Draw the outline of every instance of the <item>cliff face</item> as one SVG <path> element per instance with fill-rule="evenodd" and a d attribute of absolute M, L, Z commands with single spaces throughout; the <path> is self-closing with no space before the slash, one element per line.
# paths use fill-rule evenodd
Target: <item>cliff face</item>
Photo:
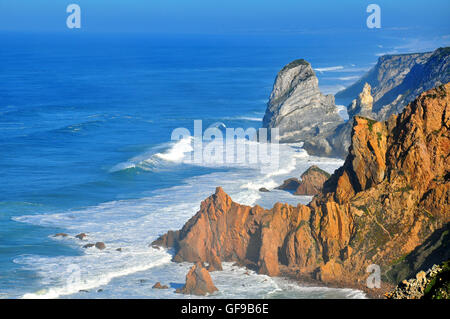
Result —
<path fill-rule="evenodd" d="M 352 101 L 347 108 L 350 120 L 346 123 L 338 116 L 333 96 L 323 96 L 318 87 L 318 80 L 309 63 L 303 60 L 297 60 L 284 67 L 277 76 L 263 121 L 263 127 L 270 128 L 279 127 L 280 137 L 280 142 L 304 142 L 304 148 L 310 155 L 346 157 L 348 151 L 353 123 L 353 116 L 359 115 L 380 121 L 386 121 L 391 115 L 400 113 L 408 103 L 412 101 L 423 92 L 450 81 L 450 48 L 438 48 L 433 52 L 382 56 L 371 70 L 353 85 L 344 90 L 337 93 L 335 97 L 343 101 Z"/>
<path fill-rule="evenodd" d="M 278 127 L 280 136 L 280 142 L 297 142 L 301 141 L 305 142 L 305 147 L 310 153 L 331 154 L 332 150 L 326 139 L 335 128 L 343 121 L 338 114 L 332 95 L 324 96 L 320 91 L 318 85 L 318 80 L 310 64 L 303 60 L 296 60 L 285 66 L 277 75 L 263 121 L 263 127 L 268 128 Z"/>
<path fill-rule="evenodd" d="M 362 91 L 365 84 L 367 83 L 372 87 L 373 105 L 373 110 L 377 115 L 377 119 L 382 121 L 387 120 L 390 115 L 400 113 L 407 104 L 413 100 L 420 94 L 425 91 L 450 81 L 450 48 L 438 48 L 433 52 L 395 55 L 387 55 L 380 57 L 377 64 L 364 76 L 354 84 L 342 91 L 338 92 L 335 96 L 337 99 L 350 100 L 356 97 Z"/>
<path fill-rule="evenodd" d="M 401 115 L 391 116 L 387 122 L 380 122 L 356 116 L 352 132 L 352 144 L 344 165 L 333 174 L 325 184 L 322 192 L 307 206 L 299 205 L 295 207 L 278 203 L 270 210 L 237 204 L 220 188 L 201 204 L 201 210 L 178 232 L 170 232 L 154 243 L 176 247 L 175 261 L 202 261 L 220 267 L 221 261 L 236 261 L 256 269 L 261 273 L 273 276 L 286 273 L 296 274 L 300 277 L 311 277 L 328 283 L 337 282 L 355 285 L 365 280 L 367 265 L 378 264 L 384 272 L 389 271 L 398 259 L 410 253 L 433 233 L 446 225 L 450 220 L 450 155 L 450 83 L 423 94 L 406 108 Z"/>
<path fill-rule="evenodd" d="M 358 81 L 348 88 L 336 94 L 336 98 L 345 100 L 358 95 L 347 107 L 350 120 L 346 123 L 339 125 L 334 132 L 328 139 L 329 143 L 339 157 L 346 157 L 350 145 L 351 131 L 353 124 L 353 116 L 358 115 L 381 121 L 387 120 L 391 115 L 400 113 L 407 104 L 413 100 L 423 92 L 437 86 L 450 81 L 450 48 L 440 48 L 433 52 L 396 55 L 387 55 L 379 58 L 377 65 Z"/>

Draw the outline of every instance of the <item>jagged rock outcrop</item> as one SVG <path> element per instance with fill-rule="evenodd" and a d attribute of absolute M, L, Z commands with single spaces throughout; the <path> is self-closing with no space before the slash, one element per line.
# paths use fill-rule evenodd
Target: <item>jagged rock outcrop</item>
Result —
<path fill-rule="evenodd" d="M 373 98 L 371 94 L 371 86 L 366 82 L 362 91 L 358 96 L 358 98 L 353 100 L 352 102 L 348 107 L 348 111 L 349 119 L 346 123 L 341 124 L 336 128 L 335 133 L 328 138 L 330 145 L 334 148 L 334 153 L 341 157 L 345 158 L 348 152 L 351 142 L 351 136 L 352 128 L 354 124 L 354 116 L 360 116 L 367 117 L 371 119 L 375 119 L 377 115 L 372 112 L 373 106 Z"/>
<path fill-rule="evenodd" d="M 213 283 L 212 279 L 208 271 L 203 266 L 200 262 L 197 262 L 189 271 L 186 277 L 186 282 L 184 286 L 180 289 L 175 290 L 178 293 L 196 295 L 201 295 L 212 294 L 218 290 Z"/>
<path fill-rule="evenodd" d="M 349 118 L 351 118 L 356 115 L 367 117 L 374 118 L 372 111 L 373 105 L 373 98 L 371 92 L 371 86 L 367 83 L 365 83 L 362 92 L 359 94 L 357 99 L 354 99 L 348 108 L 348 112 Z"/>
<path fill-rule="evenodd" d="M 200 211 L 185 224 L 181 231 L 168 233 L 153 243 L 163 245 L 170 243 L 177 249 L 174 261 L 204 262 L 220 266 L 222 261 L 235 261 L 255 269 L 260 273 L 273 276 L 284 274 L 313 278 L 329 283 L 338 283 L 353 286 L 364 282 L 367 276 L 366 269 L 369 264 L 378 264 L 384 273 L 400 258 L 412 253 L 434 233 L 450 222 L 450 134 L 450 83 L 422 94 L 399 115 L 392 115 L 386 123 L 356 116 L 352 130 L 352 144 L 344 165 L 333 174 L 325 183 L 321 194 L 315 196 L 310 204 L 293 206 L 278 203 L 271 209 L 264 209 L 258 206 L 250 207 L 236 203 L 220 188 L 216 188 L 216 193 L 202 202 Z"/>
<path fill-rule="evenodd" d="M 325 182 L 331 175 L 314 164 L 304 172 L 301 176 L 301 182 L 294 194 L 297 195 L 316 195 L 321 193 L 323 186 Z"/>
<path fill-rule="evenodd" d="M 268 128 L 278 128 L 279 132 L 280 142 L 304 142 L 304 147 L 310 154 L 331 155 L 333 151 L 331 147 L 326 139 L 343 120 L 338 114 L 334 101 L 334 97 L 331 95 L 324 96 L 320 91 L 318 85 L 318 80 L 311 66 L 307 61 L 300 59 L 292 62 L 285 66 L 278 74 L 276 78 L 263 121 L 263 127 Z"/>

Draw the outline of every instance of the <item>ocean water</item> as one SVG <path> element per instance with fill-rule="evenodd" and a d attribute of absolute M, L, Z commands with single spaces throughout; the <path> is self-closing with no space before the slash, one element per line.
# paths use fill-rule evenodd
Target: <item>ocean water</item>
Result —
<path fill-rule="evenodd" d="M 171 131 L 182 126 L 193 131 L 194 120 L 203 120 L 203 128 L 221 123 L 227 127 L 259 128 L 276 73 L 284 65 L 297 58 L 304 58 L 314 64 L 323 93 L 333 93 L 353 82 L 376 62 L 376 54 L 398 43 L 390 37 L 374 37 L 356 34 L 349 38 L 343 35 L 307 34 L 275 36 L 185 36 L 78 34 L 40 34 L 0 33 L 1 46 L 0 51 L 0 298 L 180 298 L 173 290 L 182 284 L 189 265 L 170 263 L 171 252 L 149 248 L 149 243 L 168 230 L 180 228 L 199 208 L 200 202 L 220 186 L 236 201 L 250 205 L 258 204 L 270 208 L 275 202 L 308 203 L 311 198 L 294 196 L 282 191 L 259 193 L 259 187 L 273 188 L 289 177 L 298 176 L 313 163 L 332 173 L 343 161 L 309 156 L 299 145 L 280 145 L 280 166 L 263 173 L 257 166 L 241 164 L 193 165 L 189 161 L 192 151 L 192 140 L 171 141 Z M 301 286 L 286 279 L 266 277 L 226 264 L 224 272 L 213 272 L 213 279 L 220 291 L 209 298 L 362 298 L 363 292 L 347 289 L 334 289 Z M 88 242 L 104 241 L 107 249 L 81 248 Z M 171 285 L 169 290 L 154 290 L 150 287 L 157 281 Z M 81 231 L 89 235 L 83 242 L 73 237 Z M 59 232 L 69 233 L 67 238 L 53 237 Z"/>

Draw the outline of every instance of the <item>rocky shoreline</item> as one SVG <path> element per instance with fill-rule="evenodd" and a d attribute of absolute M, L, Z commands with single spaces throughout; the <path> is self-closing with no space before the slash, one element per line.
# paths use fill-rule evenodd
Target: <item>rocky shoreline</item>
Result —
<path fill-rule="evenodd" d="M 252 207 L 235 203 L 219 186 L 214 194 L 202 202 L 199 212 L 187 222 L 180 231 L 171 231 L 157 239 L 152 245 L 175 248 L 174 262 L 203 262 L 218 270 L 222 269 L 221 261 L 233 261 L 269 276 L 287 276 L 320 282 L 327 286 L 347 287 L 363 289 L 367 275 L 367 266 L 375 264 L 381 267 L 384 285 L 381 294 L 392 287 L 384 274 L 389 271 L 399 258 L 409 254 L 436 232 L 450 222 L 450 209 L 448 199 L 450 191 L 449 167 L 450 83 L 421 94 L 417 99 L 408 105 L 400 115 L 392 115 L 387 122 L 379 122 L 359 116 L 355 116 L 352 131 L 352 143 L 345 163 L 325 183 L 322 191 L 306 206 L 301 204 L 294 206 L 278 203 L 270 210 L 257 206 Z M 365 290 L 371 297 L 380 297 L 379 293 Z"/>

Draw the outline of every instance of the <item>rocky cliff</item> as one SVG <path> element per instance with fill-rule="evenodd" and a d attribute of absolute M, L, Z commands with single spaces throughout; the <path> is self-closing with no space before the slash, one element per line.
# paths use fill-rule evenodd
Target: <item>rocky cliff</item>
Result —
<path fill-rule="evenodd" d="M 154 244 L 173 247 L 177 250 L 173 261 L 205 262 L 219 269 L 222 261 L 235 261 L 255 269 L 260 273 L 274 276 L 285 274 L 302 278 L 313 278 L 326 283 L 336 283 L 353 286 L 363 283 L 367 276 L 367 265 L 378 264 L 385 274 L 400 260 L 404 258 L 450 222 L 450 198 L 450 83 L 422 94 L 399 115 L 392 115 L 386 123 L 356 116 L 353 127 L 350 151 L 343 166 L 328 179 L 321 194 L 315 196 L 310 204 L 294 206 L 278 203 L 271 209 L 264 209 L 258 206 L 250 207 L 236 203 L 220 188 L 202 203 L 199 212 L 187 222 L 181 230 L 163 235 Z"/>
<path fill-rule="evenodd" d="M 278 74 L 276 78 L 263 121 L 263 127 L 268 128 L 278 127 L 280 136 L 280 142 L 297 142 L 301 141 L 305 143 L 305 149 L 312 154 L 316 154 L 328 155 L 332 154 L 332 149 L 326 139 L 343 120 L 338 115 L 333 96 L 331 95 L 324 96 L 320 91 L 318 85 L 318 80 L 310 64 L 304 60 L 295 60 L 284 67 Z"/>
<path fill-rule="evenodd" d="M 350 120 L 346 123 L 339 125 L 333 134 L 328 137 L 328 141 L 336 154 L 341 157 L 346 157 L 350 141 L 351 129 L 353 125 L 353 117 L 357 115 L 381 121 L 387 120 L 390 115 L 400 113 L 406 105 L 423 92 L 437 86 L 450 81 L 450 48 L 440 48 L 433 52 L 384 56 L 379 59 L 377 65 L 358 81 L 348 88 L 336 94 L 337 99 L 347 99 L 352 96 L 357 97 L 347 107 Z"/>
<path fill-rule="evenodd" d="M 269 128 L 278 127 L 280 134 L 280 142 L 304 142 L 304 147 L 310 155 L 346 157 L 350 143 L 350 137 L 353 124 L 353 116 L 359 115 L 380 121 L 386 121 L 391 115 L 400 113 L 406 105 L 412 101 L 423 92 L 450 81 L 450 47 L 437 49 L 433 52 L 382 56 L 371 70 L 353 85 L 335 95 L 340 101 L 350 102 L 347 108 L 350 120 L 346 123 L 338 116 L 333 96 L 323 96 L 318 87 L 318 81 L 309 63 L 303 60 L 297 60 L 287 65 L 279 72 L 274 85 L 263 121 L 263 127 Z"/>
<path fill-rule="evenodd" d="M 407 54 L 391 55 L 387 55 L 380 57 L 377 63 L 370 71 L 354 84 L 342 91 L 338 92 L 335 96 L 337 99 L 350 100 L 358 96 L 367 82 L 372 87 L 373 105 L 373 111 L 377 116 L 377 120 L 387 120 L 390 115 L 400 113 L 407 104 L 413 100 L 420 94 L 425 91 L 450 81 L 450 47 L 436 49 L 434 52 Z"/>

